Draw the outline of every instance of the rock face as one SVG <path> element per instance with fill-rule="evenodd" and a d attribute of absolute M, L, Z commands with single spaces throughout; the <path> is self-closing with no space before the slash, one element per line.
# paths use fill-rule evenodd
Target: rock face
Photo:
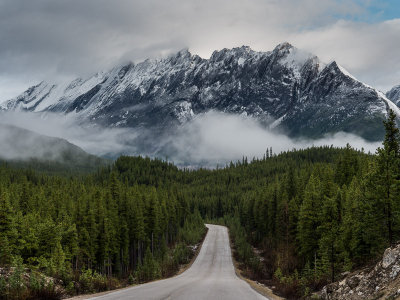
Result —
<path fill-rule="evenodd" d="M 391 100 L 393 102 L 398 106 L 400 105 L 400 85 L 396 85 L 398 86 L 393 87 L 390 91 L 386 93 L 387 98 Z"/>
<path fill-rule="evenodd" d="M 352 299 L 356 300 L 367 299 L 397 299 L 400 295 L 400 244 L 395 247 L 386 249 L 383 256 L 382 260 L 376 264 L 374 268 L 362 270 L 351 274 L 342 280 L 325 286 L 319 294 L 320 298 L 328 300 L 343 300 Z"/>
<path fill-rule="evenodd" d="M 215 51 L 209 59 L 204 59 L 185 50 L 164 59 L 149 60 L 136 64 L 131 63 L 113 69 L 107 72 L 101 72 L 87 79 L 79 79 L 62 84 L 55 84 L 43 82 L 30 88 L 21 95 L 0 105 L 1 110 L 21 110 L 42 113 L 50 112 L 64 114 L 77 114 L 82 122 L 93 123 L 109 127 L 145 128 L 153 133 L 166 131 L 181 125 L 210 110 L 254 117 L 266 127 L 283 130 L 292 137 L 319 137 L 326 134 L 341 131 L 355 133 L 369 140 L 380 140 L 383 136 L 382 122 L 390 106 L 400 114 L 398 108 L 381 93 L 357 80 L 335 62 L 326 65 L 313 55 L 298 49 L 287 43 L 282 43 L 270 52 L 257 52 L 245 46 L 238 48 Z"/>

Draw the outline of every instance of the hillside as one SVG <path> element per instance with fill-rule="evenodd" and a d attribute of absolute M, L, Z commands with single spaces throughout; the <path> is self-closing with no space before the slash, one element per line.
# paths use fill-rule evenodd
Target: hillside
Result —
<path fill-rule="evenodd" d="M 389 99 L 398 106 L 399 106 L 400 102 L 400 85 L 394 86 L 391 90 L 386 93 L 387 98 Z"/>
<path fill-rule="evenodd" d="M 88 172 L 93 171 L 106 164 L 106 160 L 87 153 L 85 151 L 63 139 L 45 136 L 29 130 L 10 125 L 0 124 L 0 161 L 13 166 L 23 168 L 29 167 L 40 171 L 51 172 Z"/>

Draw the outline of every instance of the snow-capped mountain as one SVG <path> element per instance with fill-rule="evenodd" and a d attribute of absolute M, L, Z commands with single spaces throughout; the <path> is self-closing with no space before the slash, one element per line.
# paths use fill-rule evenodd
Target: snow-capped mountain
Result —
<path fill-rule="evenodd" d="M 150 59 L 137 64 L 130 63 L 113 69 L 107 72 L 101 72 L 87 79 L 79 79 L 63 84 L 53 84 L 44 82 L 32 87 L 16 98 L 5 102 L 0 106 L 1 110 L 25 110 L 39 113 L 48 112 L 67 114 L 78 114 L 80 120 L 105 126 L 136 128 L 144 128 L 156 132 L 167 130 L 183 124 L 201 114 L 211 110 L 254 117 L 267 127 L 282 130 L 292 136 L 318 137 L 328 133 L 342 131 L 354 133 L 370 140 L 377 140 L 383 137 L 383 129 L 381 123 L 390 107 L 400 114 L 397 107 L 382 93 L 360 82 L 335 62 L 324 64 L 316 56 L 298 49 L 287 43 L 282 43 L 270 52 L 257 52 L 245 46 L 238 48 L 215 51 L 209 59 L 204 59 L 185 50 L 163 59 Z"/>
<path fill-rule="evenodd" d="M 387 98 L 389 99 L 398 106 L 400 105 L 400 85 L 394 86 L 391 90 L 386 93 Z"/>

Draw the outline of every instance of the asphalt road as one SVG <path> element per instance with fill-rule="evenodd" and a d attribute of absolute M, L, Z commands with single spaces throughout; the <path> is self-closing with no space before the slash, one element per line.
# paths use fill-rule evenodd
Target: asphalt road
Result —
<path fill-rule="evenodd" d="M 238 278 L 235 273 L 231 255 L 228 233 L 226 227 L 214 225 L 206 225 L 209 229 L 199 254 L 190 268 L 178 276 L 145 284 L 139 285 L 90 299 L 106 299 L 110 300 L 123 299 L 138 299 L 142 300 L 149 299 L 186 299 L 195 300 L 199 299 L 238 300 L 267 299 L 263 296 L 251 288 L 248 283 Z"/>

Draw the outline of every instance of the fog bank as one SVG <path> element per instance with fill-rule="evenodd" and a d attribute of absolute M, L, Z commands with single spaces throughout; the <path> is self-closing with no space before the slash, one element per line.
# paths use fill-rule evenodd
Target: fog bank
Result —
<path fill-rule="evenodd" d="M 345 147 L 347 143 L 358 149 L 363 149 L 367 152 L 373 152 L 382 144 L 378 142 L 371 143 L 355 135 L 341 132 L 317 140 L 305 139 L 291 139 L 287 135 L 269 130 L 263 127 L 254 119 L 247 117 L 216 112 L 210 112 L 196 116 L 193 120 L 177 129 L 159 136 L 154 135 L 150 129 L 112 128 L 106 128 L 93 125 L 83 126 L 73 114 L 65 116 L 46 114 L 8 112 L 0 114 L 0 122 L 31 130 L 35 132 L 49 136 L 63 138 L 80 147 L 89 153 L 100 156 L 115 157 L 122 154 L 129 155 L 142 155 L 155 156 L 172 161 L 178 165 L 207 166 L 223 165 L 231 161 L 241 160 L 244 156 L 250 159 L 263 157 L 265 151 L 271 147 L 276 154 L 284 151 L 315 146 L 332 145 L 336 147 Z M 5 136 L 9 139 L 9 135 L 2 134 L 0 138 L 0 143 L 6 143 Z M 25 149 L 22 153 L 28 154 L 35 149 Z M 0 152 L 4 151 L 5 147 L 1 147 Z M 13 151 L 7 148 L 8 153 Z"/>

